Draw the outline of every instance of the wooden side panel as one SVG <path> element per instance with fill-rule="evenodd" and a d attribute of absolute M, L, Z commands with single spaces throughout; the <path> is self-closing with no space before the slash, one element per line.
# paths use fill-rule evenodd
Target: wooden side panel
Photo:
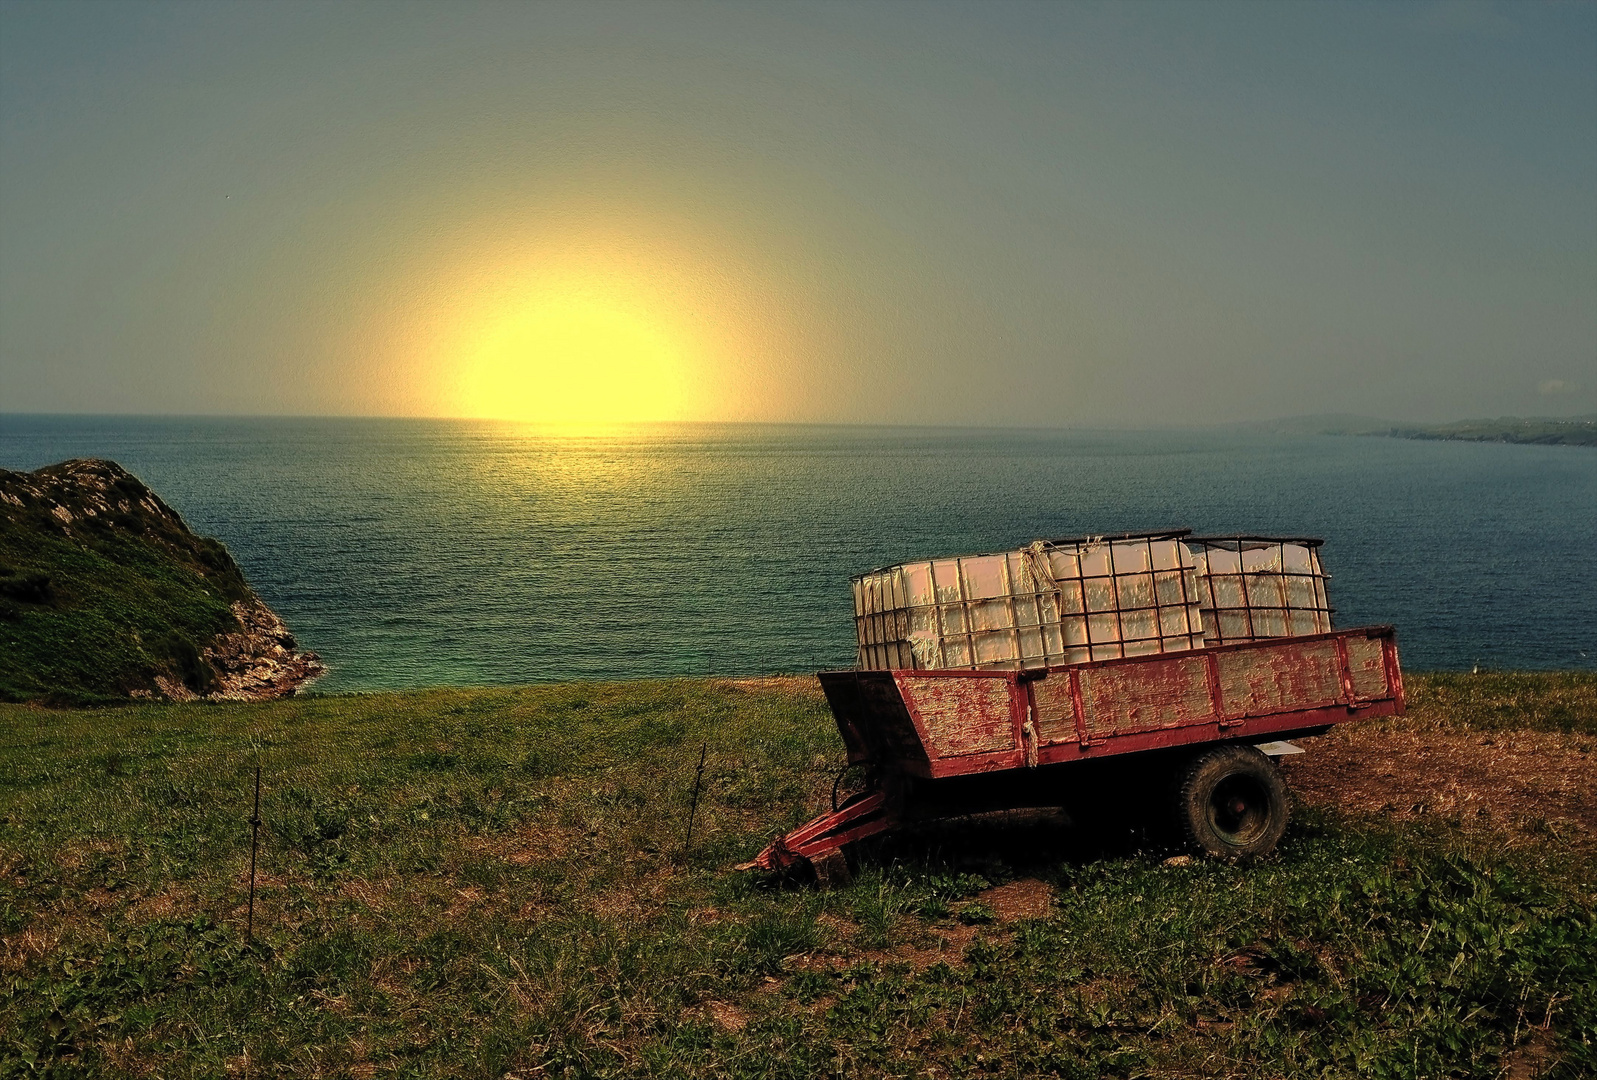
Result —
<path fill-rule="evenodd" d="M 1215 720 L 1208 682 L 1206 660 L 1201 656 L 1184 657 L 1168 656 L 1142 663 L 1082 669 L 1079 676 L 1088 736 L 1094 739 L 1125 732 L 1189 723 L 1200 723 Z"/>
<path fill-rule="evenodd" d="M 903 699 L 926 732 L 929 756 L 934 759 L 1013 750 L 1017 745 L 1010 679 L 983 677 L 930 677 L 906 673 L 895 674 Z"/>
<path fill-rule="evenodd" d="M 1074 705 L 1068 672 L 1060 671 L 1030 683 L 1033 705 L 1033 722 L 1041 745 L 1078 740 L 1075 722 Z"/>
<path fill-rule="evenodd" d="M 1262 716 L 1291 710 L 1316 708 L 1339 702 L 1343 697 L 1339 657 L 1335 640 L 1293 641 L 1287 638 L 1284 644 L 1216 652 L 1223 713 L 1227 717 Z"/>
<path fill-rule="evenodd" d="M 1358 700 L 1375 700 L 1390 696 L 1385 665 L 1385 648 L 1383 639 L 1351 636 L 1345 639 L 1354 696 Z"/>
<path fill-rule="evenodd" d="M 887 771 L 930 780 L 1192 745 L 1212 740 L 1286 737 L 1365 717 L 1400 714 L 1404 707 L 1402 677 L 1395 638 L 1390 627 L 1367 627 L 1315 636 L 1222 646 L 1199 651 L 1100 661 L 1024 674 L 969 671 L 872 671 L 824 672 L 819 675 L 853 762 L 877 764 Z M 1029 718 L 1038 738 L 1021 740 L 1022 723 Z"/>

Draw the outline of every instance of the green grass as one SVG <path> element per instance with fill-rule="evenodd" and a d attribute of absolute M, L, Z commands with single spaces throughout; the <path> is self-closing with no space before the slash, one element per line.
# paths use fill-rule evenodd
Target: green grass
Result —
<path fill-rule="evenodd" d="M 1249 869 L 1205 861 L 1179 867 L 1113 842 L 1089 859 L 1069 836 L 1044 829 L 925 840 L 881 849 L 847 889 L 823 893 L 729 870 L 818 805 L 842 750 L 822 701 L 800 687 L 672 681 L 290 699 L 261 705 L 149 705 L 75 712 L 0 705 L 0 1075 L 216 1076 L 1063 1076 L 1498 1077 L 1511 1053 L 1571 1079 L 1597 1071 L 1597 932 L 1590 851 L 1500 844 L 1488 833 L 1301 811 L 1275 857 Z M 1416 722 L 1588 732 L 1597 675 L 1412 677 Z M 1041 877 L 1057 890 L 1047 917 L 1002 925 L 976 894 L 1019 875 Z M 257 759 L 264 777 L 256 944 L 244 940 L 251 785 Z M 710 749 L 692 851 L 681 850 L 694 769 L 703 743 Z M 957 943 L 940 961 L 915 961 L 906 948 L 942 940 Z"/>
<path fill-rule="evenodd" d="M 1408 722 L 1434 725 L 1441 730 L 1534 730 L 1597 735 L 1597 675 L 1577 672 L 1495 672 L 1483 674 L 1455 673 L 1432 673 L 1408 681 Z"/>

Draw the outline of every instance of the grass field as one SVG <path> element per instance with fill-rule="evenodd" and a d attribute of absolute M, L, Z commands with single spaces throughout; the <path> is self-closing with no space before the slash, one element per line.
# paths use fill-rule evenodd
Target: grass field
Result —
<path fill-rule="evenodd" d="M 1047 824 L 925 837 L 868 853 L 852 886 L 828 894 L 730 870 L 775 834 L 818 810 L 842 751 L 823 703 L 807 680 L 654 682 L 303 698 L 258 705 L 149 705 L 79 712 L 0 705 L 0 1075 L 724 1077 L 908 1076 L 1577 1077 L 1597 1075 L 1597 862 L 1589 839 L 1550 825 L 1509 835 L 1444 817 L 1414 823 L 1320 807 L 1301 808 L 1276 856 L 1250 869 L 1203 861 L 1173 866 L 1129 836 L 1085 838 Z M 1414 676 L 1405 731 L 1547 731 L 1586 749 L 1597 734 L 1597 675 Z M 255 942 L 245 941 L 251 788 L 257 761 L 264 779 Z M 690 789 L 702 745 L 709 754 L 692 849 L 683 851 Z M 1018 913 L 1005 903 L 1022 884 L 1034 906 Z"/>

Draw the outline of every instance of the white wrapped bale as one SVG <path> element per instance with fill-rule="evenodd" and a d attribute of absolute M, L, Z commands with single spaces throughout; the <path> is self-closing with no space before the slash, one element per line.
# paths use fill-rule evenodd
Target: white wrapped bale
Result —
<path fill-rule="evenodd" d="M 1201 586 L 1201 603 L 1205 642 L 1214 645 L 1328 632 L 1333 628 L 1324 570 L 1318 552 L 1320 540 L 1258 537 L 1189 538 Z"/>
<path fill-rule="evenodd" d="M 874 571 L 853 579 L 860 667 L 870 669 L 920 668 L 1007 669 L 1057 665 L 1202 647 L 1203 633 L 1193 558 L 1176 533 L 1035 543 L 1018 551 L 906 563 Z"/>

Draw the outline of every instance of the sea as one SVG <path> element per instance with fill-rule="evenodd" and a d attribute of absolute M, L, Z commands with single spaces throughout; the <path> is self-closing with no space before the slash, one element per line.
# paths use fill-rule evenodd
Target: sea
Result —
<path fill-rule="evenodd" d="M 1597 669 L 1597 451 L 1580 447 L 1474 443 L 1234 429 L 1127 431 L 683 424 L 566 432 L 501 422 L 400 419 L 168 418 L 0 414 L 0 467 L 24 471 L 72 457 L 109 457 L 141 477 L 199 532 L 222 539 L 259 593 L 330 667 L 315 693 L 644 677 L 800 673 L 855 663 L 850 576 L 901 560 L 1008 549 L 1038 539 L 1187 527 L 1202 533 L 1321 536 L 1337 626 L 1394 623 L 1408 670 Z"/>

